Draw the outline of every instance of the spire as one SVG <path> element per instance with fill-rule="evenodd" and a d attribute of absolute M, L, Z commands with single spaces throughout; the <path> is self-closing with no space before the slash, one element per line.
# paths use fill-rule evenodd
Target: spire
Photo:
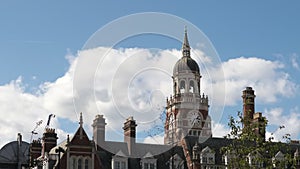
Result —
<path fill-rule="evenodd" d="M 182 51 L 183 57 L 187 56 L 185 57 L 190 57 L 190 49 L 191 49 L 189 44 L 187 32 L 187 28 L 185 25 L 184 38 L 182 47 Z"/>

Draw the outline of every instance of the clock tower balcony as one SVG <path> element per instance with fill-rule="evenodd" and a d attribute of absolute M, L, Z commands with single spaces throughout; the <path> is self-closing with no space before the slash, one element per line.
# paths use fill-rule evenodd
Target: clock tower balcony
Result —
<path fill-rule="evenodd" d="M 167 108 L 175 106 L 175 107 L 180 108 L 188 108 L 197 109 L 208 110 L 209 105 L 208 104 L 208 96 L 203 94 L 204 95 L 200 95 L 196 93 L 179 93 L 181 94 L 172 95 L 168 98 L 167 99 Z"/>

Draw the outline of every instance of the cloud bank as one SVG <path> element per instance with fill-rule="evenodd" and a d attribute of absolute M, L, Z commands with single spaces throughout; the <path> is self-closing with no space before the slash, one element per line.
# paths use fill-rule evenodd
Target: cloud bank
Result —
<path fill-rule="evenodd" d="M 0 119 L 1 130 L 0 137 L 0 146 L 15 140 L 18 132 L 22 133 L 26 141 L 30 142 L 31 132 L 38 121 L 43 119 L 44 123 L 36 129 L 40 135 L 35 135 L 34 139 L 41 137 L 48 115 L 53 112 L 56 116 L 51 122 L 51 127 L 56 128 L 58 132 L 60 141 L 65 139 L 67 134 L 75 130 L 79 112 L 83 112 L 85 129 L 91 134 L 91 123 L 96 114 L 104 114 L 107 124 L 107 139 L 114 139 L 121 140 L 123 123 L 127 117 L 134 116 L 138 124 L 137 130 L 142 137 L 137 139 L 147 142 L 162 143 L 162 130 L 152 131 L 155 135 L 152 139 L 146 135 L 152 127 L 164 124 L 161 115 L 164 109 L 166 97 L 172 93 L 172 71 L 174 65 L 181 55 L 181 51 L 174 49 L 167 50 L 132 48 L 109 49 L 102 47 L 81 51 L 74 56 L 69 53 L 66 57 L 70 64 L 69 68 L 62 77 L 58 77 L 55 81 L 42 83 L 35 93 L 28 93 L 21 76 L 7 84 L 0 86 L 0 110 L 6 117 Z M 209 65 L 210 59 L 200 50 L 196 49 L 192 51 L 193 56 L 200 65 L 202 75 L 201 91 L 208 95 L 212 106 L 235 106 L 240 100 L 241 91 L 247 86 L 253 86 L 257 94 L 257 100 L 262 103 L 276 103 L 281 97 L 290 98 L 297 92 L 297 85 L 290 78 L 290 74 L 284 71 L 285 65 L 279 62 L 253 57 L 242 57 L 231 59 L 213 67 L 201 65 Z M 210 112 L 214 122 L 212 135 L 222 137 L 228 132 L 226 125 L 219 123 L 220 119 L 213 117 L 217 114 L 222 115 L 223 112 Z M 286 117 L 286 121 L 295 124 L 300 124 L 297 114 L 299 110 L 295 108 L 290 113 L 279 114 Z M 265 110 L 270 123 L 275 123 L 278 118 L 274 112 L 281 112 L 273 110 Z M 300 127 L 292 127 L 291 133 L 300 133 Z M 74 123 L 75 129 L 68 129 L 68 122 Z"/>

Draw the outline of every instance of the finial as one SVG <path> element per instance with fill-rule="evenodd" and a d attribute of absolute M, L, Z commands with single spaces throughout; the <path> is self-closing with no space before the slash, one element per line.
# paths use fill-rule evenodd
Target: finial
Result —
<path fill-rule="evenodd" d="M 69 143 L 70 142 L 69 133 L 67 136 L 67 143 Z"/>
<path fill-rule="evenodd" d="M 182 48 L 183 57 L 184 56 L 190 57 L 190 47 L 188 39 L 187 31 L 187 27 L 185 26 L 184 34 L 184 38 Z"/>
<path fill-rule="evenodd" d="M 82 112 L 80 114 L 80 122 L 79 123 L 81 128 L 83 125 L 83 123 Z"/>

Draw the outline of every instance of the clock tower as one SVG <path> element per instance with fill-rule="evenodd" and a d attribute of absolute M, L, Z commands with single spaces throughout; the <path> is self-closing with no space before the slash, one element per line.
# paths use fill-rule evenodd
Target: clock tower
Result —
<path fill-rule="evenodd" d="M 208 103 L 208 96 L 200 93 L 200 82 L 201 76 L 199 67 L 196 61 L 191 58 L 190 46 L 188 40 L 187 30 L 185 29 L 183 42 L 182 49 L 182 57 L 178 60 L 173 69 L 173 95 L 167 98 L 166 115 L 165 130 L 164 143 L 171 145 L 181 145 L 181 139 L 186 136 L 205 137 L 211 137 L 211 119 L 208 113 L 209 106 Z"/>

